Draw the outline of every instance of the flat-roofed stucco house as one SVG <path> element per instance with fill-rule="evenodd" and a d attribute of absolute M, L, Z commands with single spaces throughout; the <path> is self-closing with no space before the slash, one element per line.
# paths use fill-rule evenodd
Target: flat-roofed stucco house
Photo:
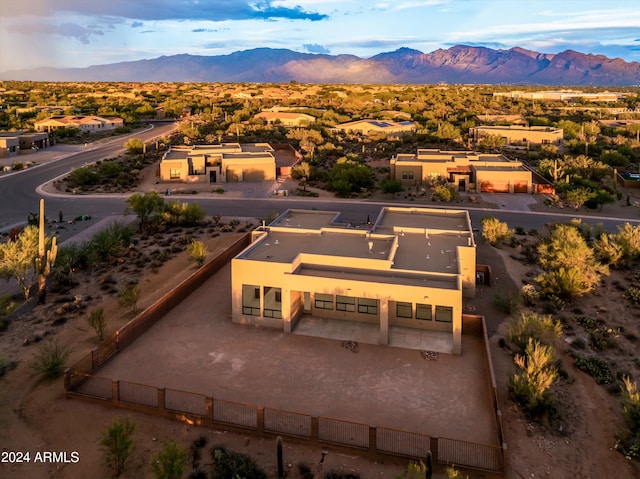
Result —
<path fill-rule="evenodd" d="M 413 334 L 429 334 L 448 344 L 445 352 L 461 354 L 462 298 L 475 295 L 476 248 L 468 212 L 420 208 L 384 207 L 373 224 L 366 229 L 360 229 L 342 221 L 340 212 L 332 211 L 288 210 L 270 224 L 253 231 L 252 243 L 231 261 L 233 322 L 276 328 L 290 334 L 306 320 L 317 318 L 376 328 L 378 332 L 378 344 L 393 345 L 395 336 L 409 331 Z"/>
<path fill-rule="evenodd" d="M 49 118 L 35 122 L 34 126 L 37 131 L 44 132 L 50 132 L 59 129 L 74 128 L 78 129 L 82 133 L 99 133 L 114 130 L 124 126 L 124 122 L 122 118 L 111 117 L 107 118 L 91 115 L 89 116 L 53 116 Z"/>
<path fill-rule="evenodd" d="M 500 154 L 486 154 L 470 151 L 446 151 L 435 149 L 418 149 L 416 154 L 398 154 L 390 159 L 390 177 L 400 181 L 406 185 L 419 185 L 428 184 L 434 181 L 444 181 L 461 191 L 483 192 L 531 193 L 533 189 L 531 171 L 524 167 L 520 161 L 511 160 Z"/>
<path fill-rule="evenodd" d="M 520 125 L 497 126 L 485 125 L 470 128 L 469 135 L 470 139 L 476 143 L 482 140 L 483 137 L 490 135 L 497 136 L 506 139 L 507 144 L 521 144 L 525 145 L 530 144 L 560 144 L 563 140 L 563 130 L 554 127 L 540 126 L 534 126 L 528 127 Z"/>
<path fill-rule="evenodd" d="M 273 148 L 267 143 L 242 144 L 236 143 L 225 143 L 214 145 L 197 145 L 190 147 L 173 147 L 165 153 L 160 163 L 160 182 L 217 183 L 248 181 L 272 181 L 276 179 L 276 162 Z"/>
<path fill-rule="evenodd" d="M 263 120 L 269 124 L 278 123 L 285 127 L 302 127 L 307 126 L 315 122 L 316 118 L 308 114 L 300 113 L 277 111 L 265 111 L 255 115 L 254 118 Z"/>
<path fill-rule="evenodd" d="M 386 134 L 388 136 L 395 136 L 414 133 L 416 129 L 416 124 L 411 121 L 402 121 L 398 122 L 389 120 L 379 120 L 368 119 L 364 120 L 358 120 L 346 123 L 338 124 L 331 130 L 348 133 L 358 133 L 364 135 L 368 135 L 378 133 Z"/>
<path fill-rule="evenodd" d="M 6 158 L 16 156 L 20 153 L 20 142 L 18 136 L 0 136 L 0 158 Z"/>

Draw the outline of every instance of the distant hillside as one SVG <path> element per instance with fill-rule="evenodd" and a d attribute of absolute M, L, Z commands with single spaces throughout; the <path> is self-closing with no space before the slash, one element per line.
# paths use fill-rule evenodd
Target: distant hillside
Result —
<path fill-rule="evenodd" d="M 69 69 L 46 68 L 1 72 L 0 79 L 9 80 L 57 81 L 140 81 L 255 82 L 288 82 L 292 80 L 305 83 L 457 83 L 610 86 L 630 86 L 640 84 L 640 63 L 608 58 L 601 55 L 585 54 L 569 50 L 554 55 L 535 52 L 516 47 L 508 50 L 497 50 L 481 47 L 455 46 L 445 50 L 441 49 L 426 54 L 417 50 L 402 48 L 366 59 L 350 55 L 325 55 L 300 53 L 285 49 L 260 48 L 216 56 L 200 56 L 185 54 L 166 56 L 153 59 Z"/>

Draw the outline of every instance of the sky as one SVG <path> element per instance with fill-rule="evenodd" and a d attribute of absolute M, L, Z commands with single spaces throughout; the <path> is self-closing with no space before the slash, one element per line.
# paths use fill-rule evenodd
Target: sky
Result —
<path fill-rule="evenodd" d="M 501 49 L 520 47 L 543 53 L 558 53 L 568 49 L 632 61 L 640 61 L 640 0 L 630 0 L 366 0 L 0 0 L 0 71 L 48 66 L 82 67 L 185 53 L 196 55 L 225 55 L 237 51 L 263 47 L 288 49 L 304 53 L 351 54 L 364 58 L 405 47 L 416 49 L 426 53 L 460 44 Z"/>

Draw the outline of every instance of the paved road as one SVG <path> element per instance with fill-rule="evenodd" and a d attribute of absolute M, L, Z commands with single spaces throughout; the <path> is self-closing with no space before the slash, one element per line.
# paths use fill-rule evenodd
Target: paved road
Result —
<path fill-rule="evenodd" d="M 123 145 L 127 137 L 119 138 L 98 144 L 89 144 L 87 148 L 62 158 L 44 162 L 26 170 L 0 177 L 0 229 L 5 229 L 11 225 L 25 222 L 29 212 L 37 212 L 39 200 L 44 195 L 36 190 L 39 185 L 66 174 L 74 168 L 103 159 L 118 156 L 124 152 Z M 52 218 L 57 217 L 59 210 L 63 210 L 66 218 L 84 214 L 100 217 L 116 213 L 121 214 L 124 209 L 124 200 L 120 195 L 114 197 L 101 199 L 76 197 L 72 196 L 47 198 L 45 215 Z M 176 128 L 174 124 L 163 124 L 148 130 L 130 135 L 148 142 L 152 141 L 167 134 Z M 26 161 L 39 161 L 39 153 L 23 157 Z M 40 153 L 47 155 L 46 150 Z"/>
<path fill-rule="evenodd" d="M 62 209 L 66 218 L 82 215 L 88 215 L 97 220 L 113 215 L 120 215 L 124 212 L 126 195 L 119 194 L 94 196 L 49 195 L 38 189 L 41 184 L 69 172 L 73 167 L 122 154 L 124 139 L 120 138 L 98 146 L 89 145 L 89 151 L 82 151 L 66 158 L 49 162 L 13 175 L 0 176 L 0 230 L 7 230 L 12 224 L 24 223 L 29 212 L 37 211 L 39 199 L 46 196 L 46 215 L 54 219 Z M 226 198 L 215 195 L 208 197 L 187 195 L 180 199 L 187 201 L 197 201 L 210 215 L 235 216 L 264 218 L 276 212 L 281 213 L 288 208 L 319 209 L 342 211 L 344 220 L 357 222 L 376 219 L 381 207 L 389 203 L 333 199 L 288 197 L 268 198 Z M 640 221 L 621 218 L 608 218 L 556 213 L 513 211 L 504 209 L 496 210 L 464 206 L 469 211 L 474 226 L 479 228 L 482 217 L 489 215 L 495 216 L 513 227 L 520 226 L 527 230 L 534 229 L 542 231 L 546 223 L 578 217 L 587 223 L 594 225 L 601 223 L 606 230 L 615 231 L 618 225 L 626 221 L 636 224 Z M 149 141 L 166 134 L 176 126 L 164 124 L 144 133 L 135 133 L 136 137 Z M 414 203 L 407 203 L 403 206 L 418 206 Z M 403 203 L 392 203 L 397 207 Z"/>

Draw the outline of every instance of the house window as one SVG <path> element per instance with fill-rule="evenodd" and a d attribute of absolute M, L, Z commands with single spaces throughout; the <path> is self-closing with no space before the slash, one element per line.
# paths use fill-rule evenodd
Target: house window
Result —
<path fill-rule="evenodd" d="M 180 169 L 170 169 L 170 179 L 180 179 Z"/>
<path fill-rule="evenodd" d="M 446 306 L 436 306 L 435 320 L 439 322 L 447 322 L 452 323 L 453 308 Z"/>
<path fill-rule="evenodd" d="M 423 320 L 432 320 L 432 305 L 428 304 L 422 304 L 418 303 L 417 305 L 416 303 L 416 319 Z"/>
<path fill-rule="evenodd" d="M 333 310 L 333 295 L 328 294 L 316 293 L 315 296 L 315 308 L 320 309 Z"/>
<path fill-rule="evenodd" d="M 413 180 L 414 178 L 414 172 L 410 171 L 403 171 L 402 174 L 402 179 L 405 180 Z"/>
<path fill-rule="evenodd" d="M 265 317 L 281 319 L 282 317 L 281 288 L 278 288 L 265 286 L 263 289 L 263 316 Z"/>
<path fill-rule="evenodd" d="M 358 298 L 358 312 L 366 314 L 374 314 L 374 315 L 378 313 L 378 302 L 376 299 L 362 298 Z"/>
<path fill-rule="evenodd" d="M 401 318 L 412 318 L 412 303 L 408 302 L 397 302 L 396 305 L 396 317 Z"/>
<path fill-rule="evenodd" d="M 255 285 L 242 285 L 242 314 L 245 315 L 256 316 L 260 316 L 260 288 Z"/>
<path fill-rule="evenodd" d="M 355 312 L 355 298 L 341 295 L 336 295 L 336 310 L 340 311 Z"/>

